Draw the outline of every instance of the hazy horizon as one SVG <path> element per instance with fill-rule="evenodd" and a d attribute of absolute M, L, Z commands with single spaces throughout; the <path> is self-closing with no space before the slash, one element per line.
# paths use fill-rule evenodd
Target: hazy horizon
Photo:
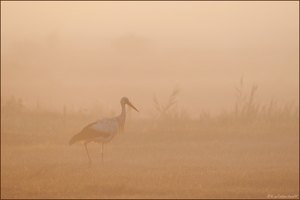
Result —
<path fill-rule="evenodd" d="M 152 100 L 154 94 L 165 100 L 174 87 L 178 86 L 181 90 L 178 106 L 193 114 L 203 111 L 218 111 L 232 108 L 235 100 L 235 88 L 242 76 L 246 86 L 258 85 L 257 101 L 267 104 L 273 99 L 282 104 L 294 103 L 298 107 L 299 95 L 299 2 L 1 2 L 1 98 L 5 100 L 13 95 L 22 98 L 26 106 L 34 107 L 38 101 L 43 107 L 60 110 L 63 104 L 77 108 L 89 108 L 97 102 L 104 106 L 110 106 L 112 110 L 119 112 L 119 99 L 126 95 L 136 103 L 144 114 L 153 109 Z"/>

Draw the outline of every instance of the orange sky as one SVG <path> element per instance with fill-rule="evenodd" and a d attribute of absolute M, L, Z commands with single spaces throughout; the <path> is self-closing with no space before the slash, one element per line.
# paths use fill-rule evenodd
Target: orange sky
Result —
<path fill-rule="evenodd" d="M 299 2 L 192 2 L 56 2 L 44 1 L 42 2 L 1 2 L 1 94 L 4 99 L 11 95 L 20 96 L 28 106 L 34 106 L 38 98 L 43 105 L 58 109 L 64 104 L 80 107 L 88 107 L 96 102 L 101 102 L 105 105 L 110 104 L 113 110 L 119 110 L 118 103 L 120 97 L 126 95 L 147 111 L 152 109 L 152 98 L 154 94 L 162 98 L 166 97 L 177 84 L 181 89 L 180 106 L 190 112 L 199 113 L 203 110 L 211 111 L 230 108 L 234 101 L 234 87 L 238 84 L 240 77 L 244 76 L 246 83 L 259 85 L 258 101 L 267 102 L 273 98 L 283 103 L 299 102 Z"/>

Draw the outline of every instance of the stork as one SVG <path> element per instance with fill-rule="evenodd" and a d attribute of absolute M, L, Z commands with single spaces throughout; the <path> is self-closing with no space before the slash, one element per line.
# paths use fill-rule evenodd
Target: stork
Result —
<path fill-rule="evenodd" d="M 125 120 L 126 118 L 126 111 L 125 107 L 126 103 L 128 105 L 138 112 L 137 108 L 134 107 L 127 97 L 122 97 L 120 102 L 121 104 L 122 109 L 121 114 L 113 118 L 107 118 L 93 122 L 84 127 L 79 133 L 73 136 L 69 142 L 70 146 L 71 145 L 77 142 L 83 142 L 89 160 L 89 164 L 91 164 L 91 159 L 88 151 L 87 144 L 91 142 L 101 143 L 101 158 L 103 162 L 104 147 L 104 143 L 106 143 L 112 140 L 115 135 L 120 132 L 124 131 Z"/>

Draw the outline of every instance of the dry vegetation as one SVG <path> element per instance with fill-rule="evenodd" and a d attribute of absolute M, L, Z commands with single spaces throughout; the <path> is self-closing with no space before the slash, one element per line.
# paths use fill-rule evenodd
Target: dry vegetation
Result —
<path fill-rule="evenodd" d="M 298 108 L 290 106 L 275 106 L 273 102 L 266 106 L 260 105 L 255 100 L 256 85 L 248 95 L 244 91 L 242 79 L 237 90 L 237 99 L 235 110 L 214 117 L 204 114 L 196 119 L 192 119 L 175 109 L 176 100 L 179 90 L 174 90 L 171 94 L 168 102 L 162 105 L 155 96 L 153 103 L 157 114 L 150 119 L 128 119 L 127 132 L 117 135 L 109 145 L 105 146 L 105 162 L 101 163 L 99 146 L 95 144 L 90 145 L 90 151 L 94 164 L 88 168 L 88 161 L 82 145 L 72 146 L 67 145 L 70 137 L 79 131 L 83 126 L 99 117 L 95 113 L 87 114 L 64 111 L 59 114 L 41 110 L 30 110 L 23 107 L 21 101 L 11 100 L 2 107 L 1 118 L 1 198 L 266 198 L 270 195 L 294 195 L 299 199 L 299 113 Z"/>

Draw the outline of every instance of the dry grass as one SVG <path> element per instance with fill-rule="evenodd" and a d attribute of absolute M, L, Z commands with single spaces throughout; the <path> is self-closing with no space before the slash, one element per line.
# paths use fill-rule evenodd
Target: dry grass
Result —
<path fill-rule="evenodd" d="M 68 146 L 68 139 L 89 121 L 91 117 L 70 117 L 64 125 L 58 116 L 22 117 L 23 121 L 28 118 L 28 124 L 24 123 L 19 129 L 10 129 L 6 118 L 2 119 L 1 142 L 1 198 L 267 198 L 267 195 L 299 195 L 299 124 L 297 119 L 283 121 L 279 123 L 272 122 L 238 123 L 225 123 L 218 120 L 213 121 L 189 120 L 181 124 L 176 122 L 163 125 L 152 120 L 129 120 L 126 133 L 117 135 L 111 143 L 105 147 L 105 162 L 101 164 L 100 153 L 100 147 L 96 144 L 90 145 L 90 151 L 93 161 L 92 167 L 88 167 L 88 161 L 82 145 Z M 35 124 L 32 123 L 35 118 Z"/>
<path fill-rule="evenodd" d="M 154 107 L 158 114 L 151 119 L 133 119 L 129 118 L 126 133 L 117 135 L 111 143 L 105 146 L 105 162 L 101 162 L 99 145 L 93 144 L 89 147 L 93 163 L 90 168 L 83 145 L 68 146 L 68 140 L 85 125 L 99 117 L 92 113 L 66 112 L 65 106 L 62 113 L 47 112 L 42 110 L 30 111 L 24 108 L 21 101 L 12 100 L 2 109 L 1 128 L 1 198 L 266 198 L 271 195 L 293 196 L 299 198 L 299 111 L 292 106 L 276 107 L 272 102 L 267 106 L 260 105 L 255 99 L 255 93 L 259 87 L 253 86 L 248 95 L 245 91 L 242 78 L 237 89 L 237 98 L 235 110 L 213 117 L 206 113 L 202 113 L 198 119 L 192 119 L 174 109 L 179 92 L 176 88 L 170 95 L 166 104 L 162 104 L 155 96 L 153 100 Z"/>

